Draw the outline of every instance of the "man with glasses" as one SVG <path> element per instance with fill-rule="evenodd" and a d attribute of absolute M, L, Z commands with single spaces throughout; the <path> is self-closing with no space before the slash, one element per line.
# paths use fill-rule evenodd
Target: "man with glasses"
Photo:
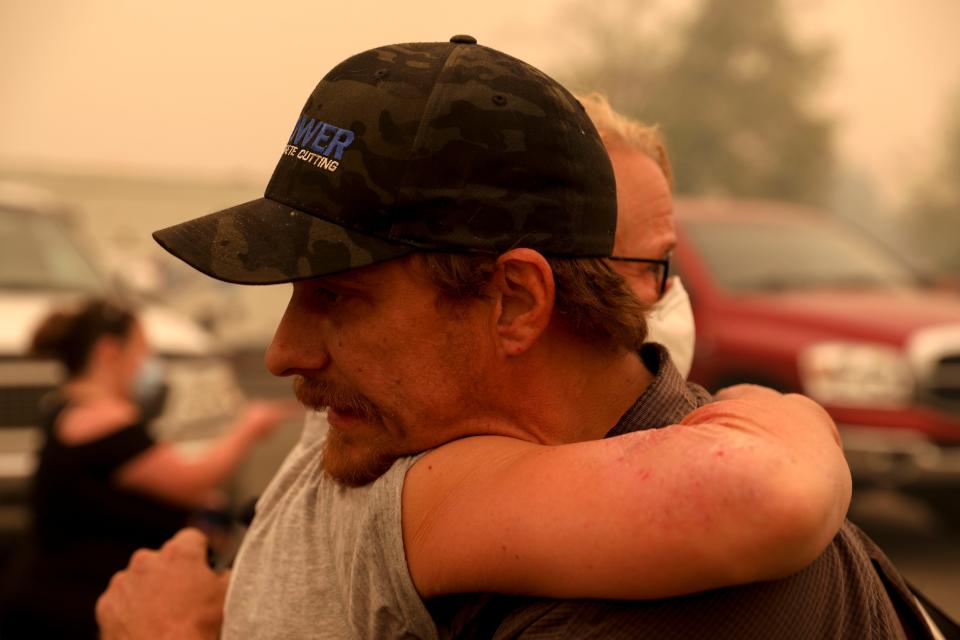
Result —
<path fill-rule="evenodd" d="M 681 375 L 685 377 L 691 369 L 695 340 L 695 326 L 689 298 L 678 276 L 669 277 L 670 256 L 677 242 L 674 224 L 671 191 L 673 176 L 665 145 L 657 129 L 629 119 L 616 112 L 602 95 L 594 93 L 579 98 L 600 135 L 612 163 L 617 185 L 618 221 L 612 261 L 613 268 L 624 277 L 637 298 L 652 306 L 647 318 L 648 341 L 664 344 Z"/>

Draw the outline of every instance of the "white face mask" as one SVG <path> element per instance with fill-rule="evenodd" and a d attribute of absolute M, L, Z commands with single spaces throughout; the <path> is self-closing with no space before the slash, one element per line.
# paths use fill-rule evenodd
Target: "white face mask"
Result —
<path fill-rule="evenodd" d="M 656 342 L 666 347 L 674 364 L 684 379 L 689 375 L 692 363 L 695 343 L 695 327 L 692 308 L 689 297 L 678 276 L 672 276 L 663 297 L 653 306 L 647 318 L 648 342 Z"/>

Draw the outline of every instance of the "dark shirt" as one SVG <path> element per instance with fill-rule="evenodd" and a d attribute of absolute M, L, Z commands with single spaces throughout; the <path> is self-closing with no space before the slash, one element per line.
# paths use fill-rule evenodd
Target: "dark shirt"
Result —
<path fill-rule="evenodd" d="M 930 638 L 906 585 L 880 550 L 854 525 L 846 521 L 830 545 L 810 566 L 784 579 L 709 591 L 681 597 L 648 601 L 562 600 L 482 594 L 439 598 L 429 604 L 442 638 L 703 638 L 739 640 L 753 638 L 849 638 L 853 639 Z M 656 378 L 607 436 L 613 436 L 644 429 L 662 427 L 680 422 L 688 413 L 711 400 L 702 388 L 684 381 L 659 345 L 644 345 L 640 355 Z"/>

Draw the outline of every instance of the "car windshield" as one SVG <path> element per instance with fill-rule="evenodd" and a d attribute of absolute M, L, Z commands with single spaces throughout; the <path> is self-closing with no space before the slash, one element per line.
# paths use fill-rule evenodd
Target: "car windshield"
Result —
<path fill-rule="evenodd" d="M 682 226 L 720 286 L 735 291 L 768 290 L 826 287 L 869 288 L 915 286 L 919 283 L 917 276 L 886 251 L 852 230 L 826 219 L 797 219 L 713 221 L 696 220 L 687 222 Z"/>
<path fill-rule="evenodd" d="M 51 216 L 32 214 L 20 211 L 0 210 L 0 289 L 59 290 L 96 293 L 105 288 L 101 277 L 73 240 L 63 222 Z"/>

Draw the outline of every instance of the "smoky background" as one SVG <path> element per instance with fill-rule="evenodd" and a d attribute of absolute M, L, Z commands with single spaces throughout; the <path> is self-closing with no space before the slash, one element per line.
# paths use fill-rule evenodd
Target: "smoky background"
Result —
<path fill-rule="evenodd" d="M 677 194 L 762 198 L 810 205 L 853 224 L 883 243 L 932 280 L 954 288 L 960 281 L 960 5 L 954 0 L 844 0 L 590 0 L 492 0 L 474 5 L 428 0 L 392 4 L 363 0 L 337 5 L 300 0 L 261 3 L 107 0 L 0 2 L 0 182 L 67 212 L 111 273 L 139 295 L 159 299 L 205 324 L 233 363 L 248 394 L 289 394 L 289 385 L 266 376 L 261 357 L 290 293 L 288 287 L 235 287 L 207 279 L 168 257 L 149 237 L 154 229 L 261 196 L 304 100 L 323 73 L 348 55 L 388 42 L 444 40 L 459 32 L 534 64 L 578 92 L 602 91 L 619 111 L 661 127 L 675 168 Z M 925 508 L 895 493 L 860 495 L 853 513 L 891 552 L 906 574 L 956 615 L 960 613 L 960 550 Z M 251 462 L 252 485 L 268 479 L 283 445 Z"/>

